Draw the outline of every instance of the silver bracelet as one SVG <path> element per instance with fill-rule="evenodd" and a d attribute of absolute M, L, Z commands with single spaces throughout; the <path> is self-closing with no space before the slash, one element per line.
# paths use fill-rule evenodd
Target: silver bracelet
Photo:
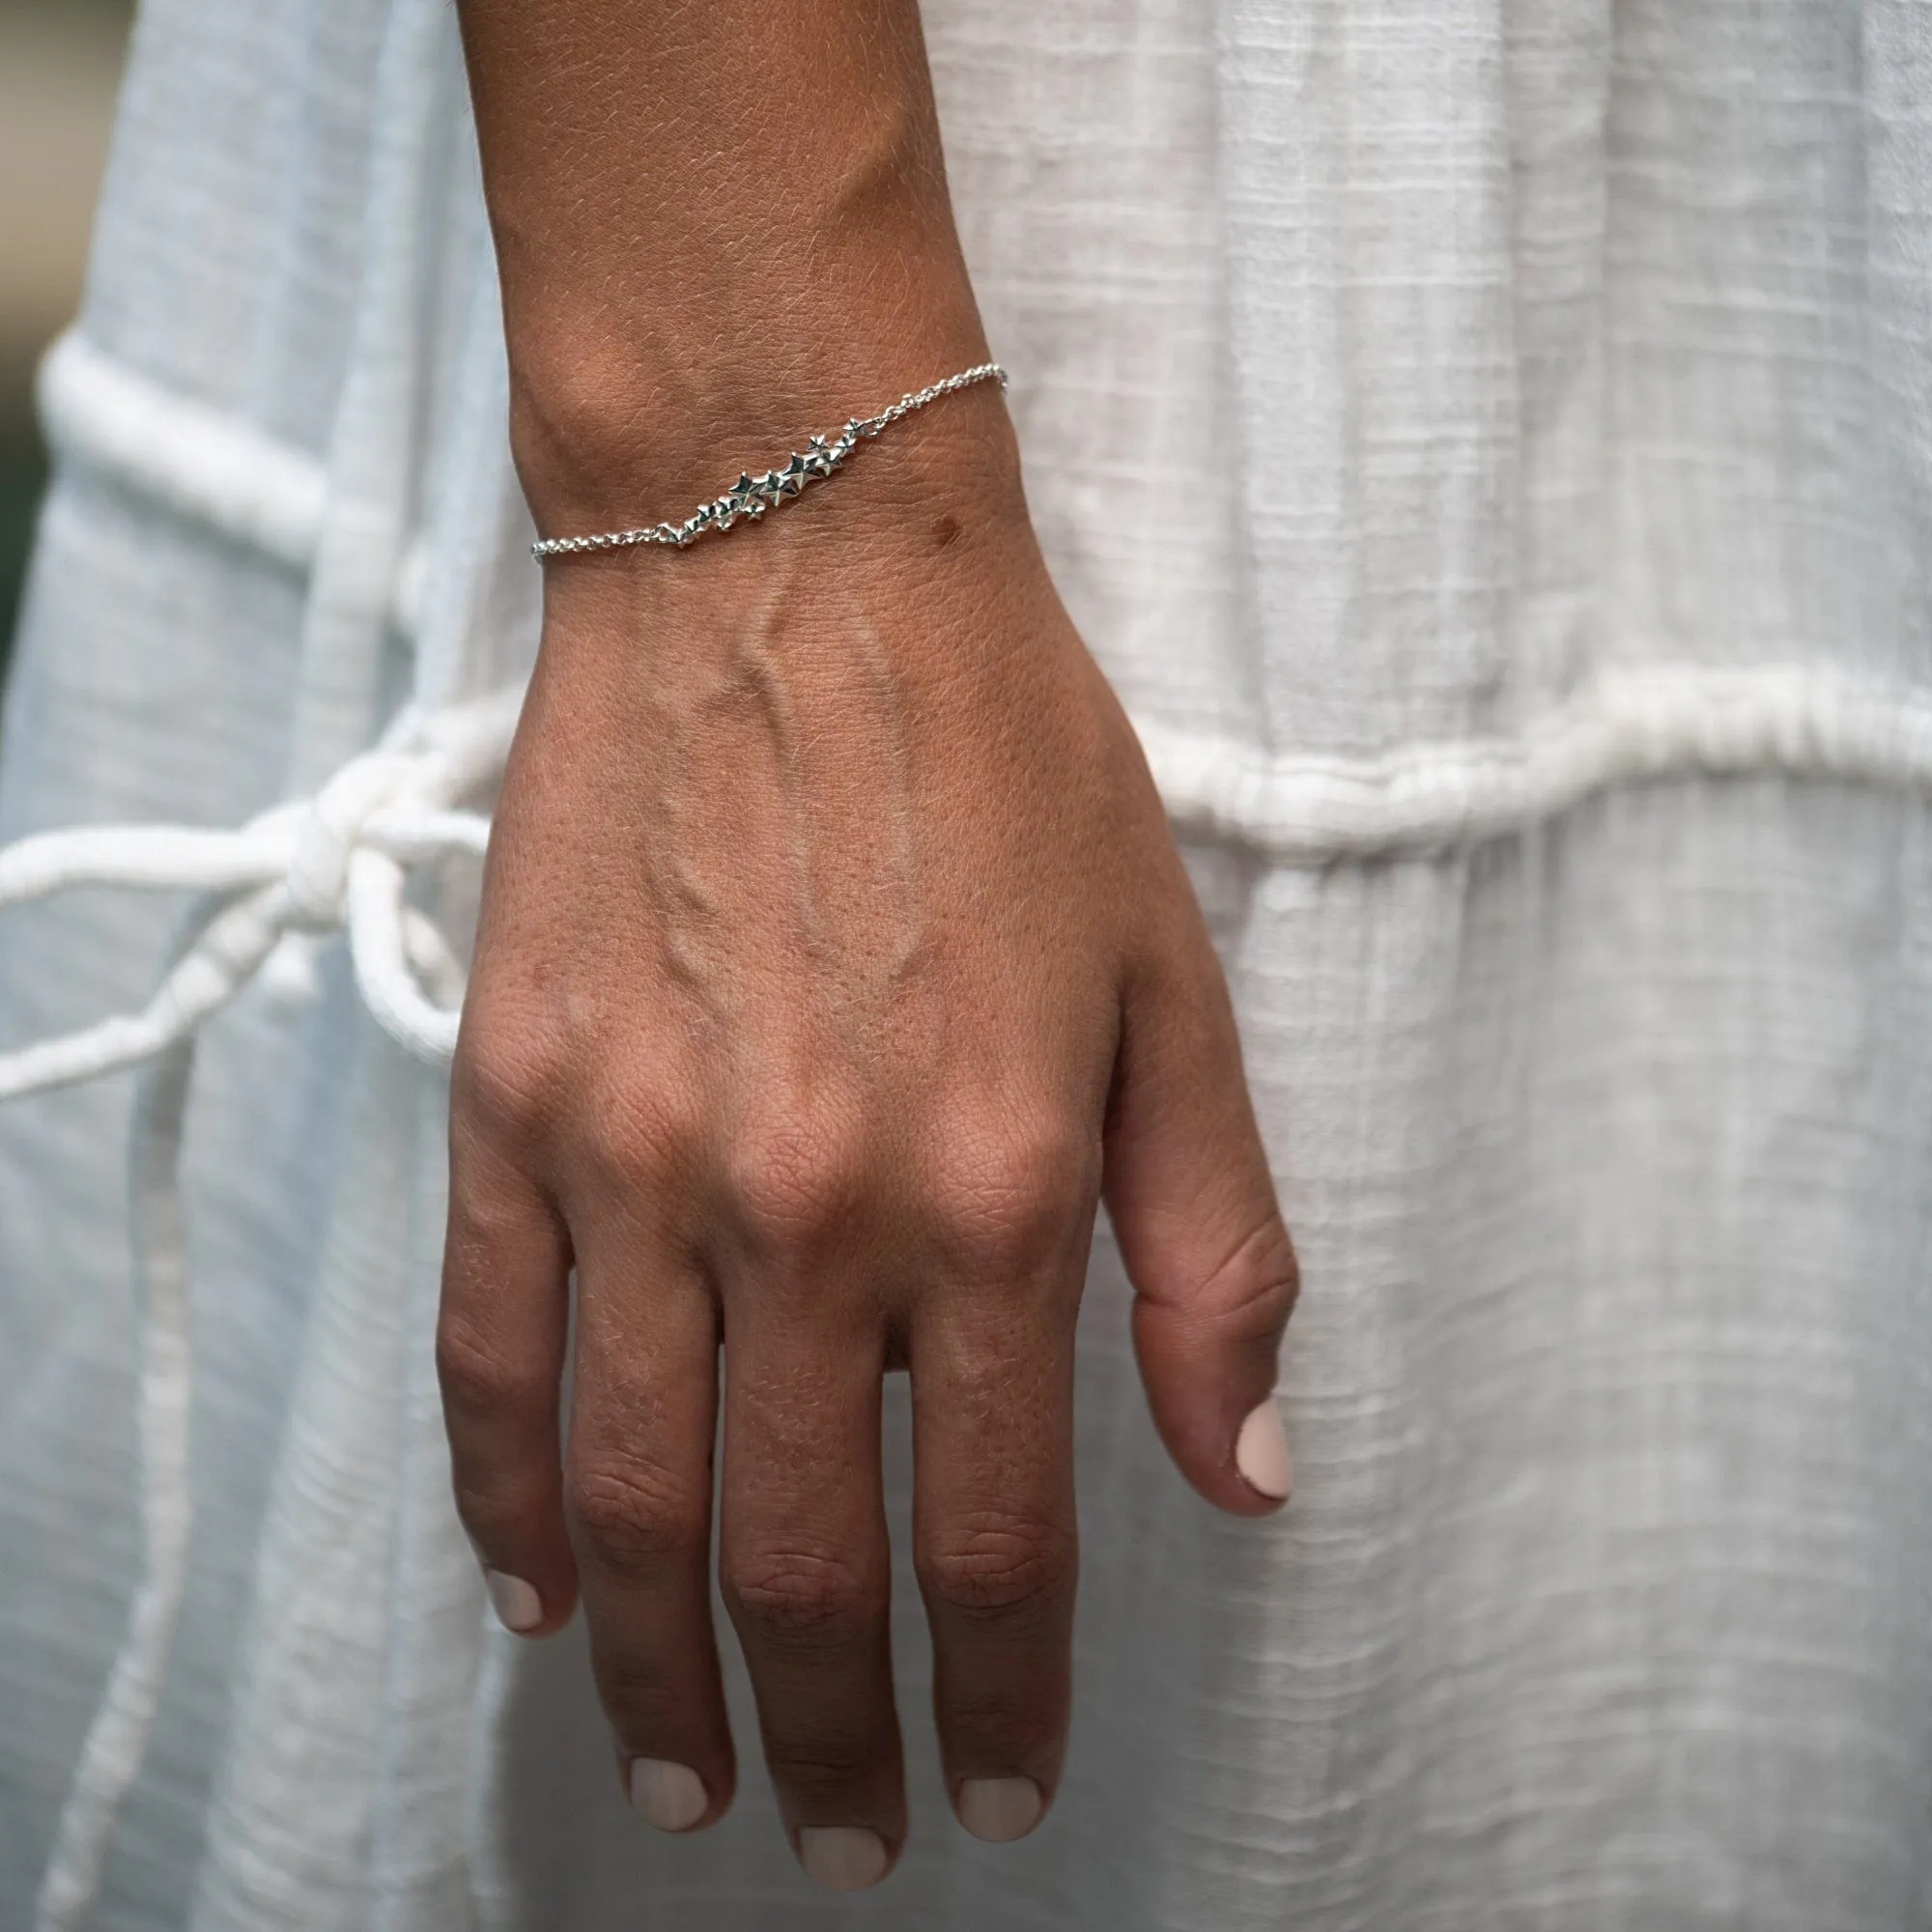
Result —
<path fill-rule="evenodd" d="M 583 536 L 544 539 L 531 545 L 532 555 L 539 560 L 554 556 L 650 544 L 685 547 L 708 531 L 728 530 L 740 518 L 757 520 L 769 509 L 801 494 L 810 483 L 832 474 L 863 440 L 876 437 L 894 423 L 946 395 L 994 379 L 1005 388 L 1007 374 L 999 364 L 988 361 L 905 395 L 871 417 L 850 419 L 835 437 L 812 436 L 804 453 L 793 452 L 784 466 L 754 476 L 747 471 L 724 494 L 705 503 L 681 524 L 661 523 L 645 527 Z"/>

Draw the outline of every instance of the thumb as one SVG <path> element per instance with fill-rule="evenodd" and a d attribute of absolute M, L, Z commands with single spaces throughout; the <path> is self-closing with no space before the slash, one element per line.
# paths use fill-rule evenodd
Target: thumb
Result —
<path fill-rule="evenodd" d="M 1292 1487 L 1289 1455 L 1273 1396 L 1280 1341 L 1295 1298 L 1298 1273 L 1248 1095 L 1227 985 L 1203 933 L 1200 963 L 1148 978 L 1128 991 L 1105 1150 L 1104 1193 L 1135 1298 L 1133 1326 L 1138 1360 L 1155 1425 L 1179 1470 L 1209 1501 L 1236 1514 L 1258 1515 L 1279 1507 Z"/>

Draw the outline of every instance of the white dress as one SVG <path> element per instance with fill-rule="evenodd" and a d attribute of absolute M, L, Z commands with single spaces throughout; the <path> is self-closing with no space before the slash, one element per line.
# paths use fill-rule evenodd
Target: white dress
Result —
<path fill-rule="evenodd" d="M 817 1893 L 794 1866 L 754 1766 L 731 1817 L 699 1840 L 668 1840 L 623 1808 L 579 1637 L 522 1647 L 493 1632 L 447 1495 L 431 1365 L 450 969 L 398 884 L 460 943 L 476 825 L 438 762 L 454 732 L 484 776 L 533 643 L 537 579 L 503 449 L 500 330 L 447 0 L 156 0 L 143 12 L 83 314 L 43 385 L 59 478 L 44 517 L 5 717 L 0 834 L 72 824 L 233 826 L 307 797 L 413 706 L 374 763 L 243 839 L 37 848 L 88 867 L 252 893 L 258 929 L 223 928 L 233 988 L 183 925 L 188 895 L 79 888 L 0 919 L 0 1050 L 140 1009 L 179 944 L 193 963 L 153 1037 L 92 1036 L 93 1063 L 153 1045 L 199 999 L 180 1191 L 169 1166 L 182 1049 L 0 1109 L 0 1925 L 31 1924 L 59 1828 L 49 1923 L 194 1932 L 1897 1932 L 1932 1924 L 1932 11 L 1921 0 L 928 0 L 927 22 L 956 203 L 1058 582 L 1147 741 L 1229 965 L 1264 1127 L 1306 1270 L 1282 1407 L 1299 1473 L 1286 1519 L 1220 1520 L 1182 1489 L 1146 1422 L 1125 1342 L 1124 1288 L 1103 1235 L 1086 1308 L 1078 1424 L 1085 1537 L 1074 1745 L 1057 1808 L 1010 1849 L 969 1841 L 945 1813 L 927 1730 L 917 1596 L 898 1593 L 913 1831 L 896 1875 L 857 1899 Z M 903 1390 L 889 1408 L 894 1521 L 904 1526 Z M 83 1070 L 80 1061 L 0 1061 L 0 1086 Z"/>

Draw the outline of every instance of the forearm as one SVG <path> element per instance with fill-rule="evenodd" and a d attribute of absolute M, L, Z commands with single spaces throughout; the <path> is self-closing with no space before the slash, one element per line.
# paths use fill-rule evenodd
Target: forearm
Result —
<path fill-rule="evenodd" d="M 720 469 L 783 453 L 787 438 L 827 427 L 985 356 L 985 343 L 952 226 L 916 0 L 813 0 L 810 7 L 741 0 L 459 0 L 501 276 L 513 382 L 513 437 L 526 490 L 546 528 L 592 528 L 684 511 L 729 480 Z"/>

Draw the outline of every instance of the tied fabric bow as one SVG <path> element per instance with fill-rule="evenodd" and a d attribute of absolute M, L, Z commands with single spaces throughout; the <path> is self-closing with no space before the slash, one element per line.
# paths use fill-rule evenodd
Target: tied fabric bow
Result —
<path fill-rule="evenodd" d="M 160 825 L 86 828 L 32 836 L 0 852 L 0 907 L 89 884 L 201 893 L 177 953 L 146 1007 L 0 1056 L 0 1098 L 14 1097 L 143 1064 L 130 1145 L 130 1233 L 141 1337 L 138 1388 L 143 1562 L 127 1631 L 72 1776 L 38 1904 L 39 1932 L 76 1932 L 97 1899 L 115 1818 L 145 1754 L 184 1599 L 192 1509 L 189 1446 L 192 1364 L 188 1269 L 178 1167 L 196 1034 L 264 968 L 286 962 L 300 979 L 315 939 L 346 929 L 360 995 L 377 1021 L 412 1055 L 444 1066 L 454 1054 L 465 974 L 454 952 L 431 920 L 406 897 L 410 872 L 486 848 L 490 820 L 458 803 L 499 778 L 522 701 L 520 689 L 433 713 L 407 706 L 376 747 L 345 763 L 312 798 L 275 807 L 234 833 Z"/>
<path fill-rule="evenodd" d="M 0 1056 L 0 1100 L 82 1080 L 156 1058 L 229 1004 L 278 950 L 298 947 L 304 938 L 346 929 L 359 991 L 374 1017 L 404 1048 L 432 1065 L 447 1065 L 454 1050 L 464 976 L 456 955 L 431 920 L 405 896 L 410 872 L 456 854 L 482 855 L 489 834 L 488 818 L 456 803 L 500 773 L 523 695 L 514 691 L 430 716 L 406 708 L 376 747 L 347 763 L 310 799 L 277 806 L 233 833 L 156 825 L 83 828 L 32 836 L 0 852 L 0 908 L 85 884 L 199 892 L 207 895 L 178 955 L 146 1007 Z"/>

